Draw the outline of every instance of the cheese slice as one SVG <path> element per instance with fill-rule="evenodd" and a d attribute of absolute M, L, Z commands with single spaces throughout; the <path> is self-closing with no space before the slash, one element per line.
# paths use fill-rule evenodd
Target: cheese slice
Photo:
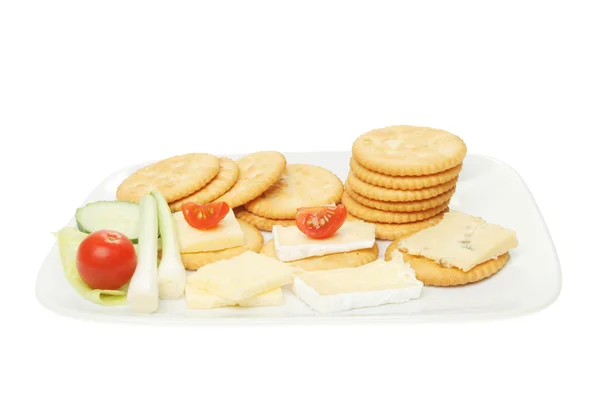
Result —
<path fill-rule="evenodd" d="M 317 256 L 346 252 L 373 247 L 375 240 L 375 224 L 359 221 L 345 221 L 344 223 L 335 234 L 327 238 L 317 239 L 312 238 L 303 233 L 297 226 L 288 226 L 286 227 L 277 225 L 272 228 L 273 239 L 276 255 L 279 260 L 287 262 Z"/>
<path fill-rule="evenodd" d="M 321 313 L 327 313 L 345 311 L 358 308 L 371 307 L 387 304 L 400 304 L 420 297 L 424 285 L 416 277 L 414 270 L 400 258 L 395 258 L 389 261 L 380 259 L 365 265 L 354 268 L 345 268 L 330 270 L 314 271 L 294 270 L 295 275 L 292 289 L 294 294 L 314 310 Z"/>
<path fill-rule="evenodd" d="M 418 232 L 404 240 L 400 241 L 397 248 L 409 254 L 420 256 L 433 260 L 445 267 L 456 267 L 465 272 L 480 264 L 505 253 L 519 245 L 515 231 L 493 224 L 487 223 L 484 219 L 466 214 L 458 211 L 450 211 L 444 215 L 443 219 L 437 224 Z"/>
<path fill-rule="evenodd" d="M 189 225 L 185 219 L 181 211 L 174 213 L 173 218 L 175 222 L 176 233 L 178 238 L 180 251 L 182 253 L 191 253 L 215 251 L 244 245 L 244 234 L 241 227 L 234 214 L 230 208 L 229 212 L 224 219 L 220 221 L 218 225 L 210 229 L 204 230 L 195 228 Z"/>
<path fill-rule="evenodd" d="M 245 252 L 232 258 L 215 262 L 205 266 L 188 276 L 187 284 L 196 289 L 201 289 L 218 296 L 237 302 L 288 284 L 292 282 L 293 274 L 290 266 L 272 257 L 250 251 Z"/>
<path fill-rule="evenodd" d="M 204 290 L 196 288 L 188 284 L 185 293 L 187 307 L 193 309 L 208 309 L 231 306 L 252 307 L 256 307 L 275 306 L 283 304 L 284 300 L 283 291 L 281 288 L 276 288 L 249 298 L 241 300 L 237 302 L 218 296 Z"/>
<path fill-rule="evenodd" d="M 284 298 L 283 289 L 279 287 L 249 298 L 241 300 L 238 303 L 239 306 L 244 307 L 258 307 L 273 306 L 282 305 L 284 302 Z"/>
<path fill-rule="evenodd" d="M 200 289 L 194 287 L 187 283 L 185 291 L 186 306 L 191 309 L 209 309 L 236 305 L 236 302 L 213 294 L 207 291 Z"/>

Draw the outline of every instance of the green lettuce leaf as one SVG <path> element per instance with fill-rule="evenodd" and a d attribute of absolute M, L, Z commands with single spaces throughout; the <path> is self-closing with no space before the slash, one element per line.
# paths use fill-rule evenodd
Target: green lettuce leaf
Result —
<path fill-rule="evenodd" d="M 110 290 L 92 289 L 83 281 L 78 273 L 76 265 L 76 258 L 78 246 L 88 235 L 72 227 L 68 226 L 55 233 L 57 240 L 63 267 L 67 278 L 76 291 L 83 297 L 88 300 L 101 305 L 110 306 L 126 305 L 127 284 L 118 290 Z"/>

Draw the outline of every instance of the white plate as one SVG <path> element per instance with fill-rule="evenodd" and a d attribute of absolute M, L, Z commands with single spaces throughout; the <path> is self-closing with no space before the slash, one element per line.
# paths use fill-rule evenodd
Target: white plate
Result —
<path fill-rule="evenodd" d="M 402 304 L 360 309 L 340 313 L 323 315 L 314 312 L 286 288 L 285 304 L 277 307 L 249 308 L 222 308 L 210 310 L 192 310 L 185 308 L 185 300 L 163 301 L 154 315 L 136 315 L 125 306 L 111 307 L 97 305 L 81 298 L 72 288 L 64 275 L 57 246 L 50 251 L 39 272 L 36 288 L 37 297 L 44 306 L 60 314 L 87 319 L 133 322 L 168 323 L 279 322 L 392 321 L 429 321 L 498 318 L 528 314 L 546 307 L 556 300 L 561 290 L 561 275 L 559 261 L 549 232 L 528 187 L 512 168 L 501 162 L 487 157 L 469 154 L 466 158 L 450 207 L 483 218 L 492 223 L 516 230 L 520 245 L 513 251 L 507 265 L 495 275 L 483 281 L 462 287 L 442 288 L 425 287 L 421 298 Z M 285 153 L 288 163 L 307 163 L 321 166 L 335 172 L 344 182 L 349 170 L 350 152 Z M 97 186 L 84 203 L 114 198 L 117 186 L 127 176 L 142 165 L 134 165 L 113 174 Z M 390 241 L 379 241 L 381 257 Z M 235 159 L 241 155 L 227 155 Z M 270 233 L 265 233 L 266 239 L 270 239 Z M 68 223 L 74 224 L 74 218 Z"/>

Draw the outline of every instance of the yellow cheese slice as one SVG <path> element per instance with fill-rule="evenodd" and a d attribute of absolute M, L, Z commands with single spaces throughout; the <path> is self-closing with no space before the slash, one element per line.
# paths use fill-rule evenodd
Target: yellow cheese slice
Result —
<path fill-rule="evenodd" d="M 284 296 L 282 288 L 279 287 L 268 291 L 258 295 L 239 301 L 238 305 L 242 307 L 258 307 L 273 306 L 282 305 L 284 302 Z"/>
<path fill-rule="evenodd" d="M 191 309 L 207 309 L 231 306 L 252 307 L 256 307 L 275 306 L 283 304 L 284 298 L 282 288 L 276 288 L 249 298 L 241 300 L 237 302 L 215 295 L 204 290 L 195 288 L 188 284 L 185 293 L 187 307 Z"/>
<path fill-rule="evenodd" d="M 292 282 L 293 276 L 291 266 L 272 257 L 248 251 L 229 259 L 221 260 L 204 266 L 189 276 L 187 282 L 189 286 L 207 291 L 215 295 L 237 302 L 268 291 L 275 288 L 279 288 Z"/>
<path fill-rule="evenodd" d="M 186 306 L 191 309 L 208 309 L 222 307 L 232 306 L 236 305 L 236 302 L 210 293 L 204 290 L 195 288 L 187 283 L 185 290 Z"/>
<path fill-rule="evenodd" d="M 185 219 L 181 211 L 174 213 L 173 216 L 181 253 L 191 253 L 215 251 L 244 245 L 244 234 L 231 208 L 229 212 L 224 219 L 220 221 L 218 225 L 210 229 L 204 230 L 197 229 L 189 225 Z"/>
<path fill-rule="evenodd" d="M 477 265 L 503 254 L 518 246 L 518 240 L 514 231 L 495 224 L 487 223 L 484 219 L 453 210 L 445 214 L 443 218 L 438 224 L 418 232 L 404 240 L 400 241 L 397 248 L 409 254 L 420 256 L 433 260 L 445 267 L 456 267 L 466 272 Z"/>

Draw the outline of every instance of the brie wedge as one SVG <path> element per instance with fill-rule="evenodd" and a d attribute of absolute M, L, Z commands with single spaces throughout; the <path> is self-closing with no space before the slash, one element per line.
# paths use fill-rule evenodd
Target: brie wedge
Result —
<path fill-rule="evenodd" d="M 421 297 L 423 283 L 416 279 L 414 270 L 400 257 L 394 257 L 391 261 L 386 261 L 379 259 L 371 263 L 354 268 L 344 268 L 332 270 L 312 271 L 294 270 L 295 275 L 292 289 L 295 295 L 314 310 L 320 313 L 328 313 L 345 311 L 359 308 L 379 306 L 387 304 L 399 304 Z"/>
<path fill-rule="evenodd" d="M 313 239 L 306 235 L 296 226 L 288 226 L 286 227 L 277 225 L 273 227 L 273 241 L 277 258 L 281 261 L 287 262 L 317 256 L 321 256 L 329 254 L 348 252 L 361 249 L 374 247 L 375 239 L 375 224 L 359 221 L 345 221 L 336 233 L 327 238 L 321 239 Z"/>

